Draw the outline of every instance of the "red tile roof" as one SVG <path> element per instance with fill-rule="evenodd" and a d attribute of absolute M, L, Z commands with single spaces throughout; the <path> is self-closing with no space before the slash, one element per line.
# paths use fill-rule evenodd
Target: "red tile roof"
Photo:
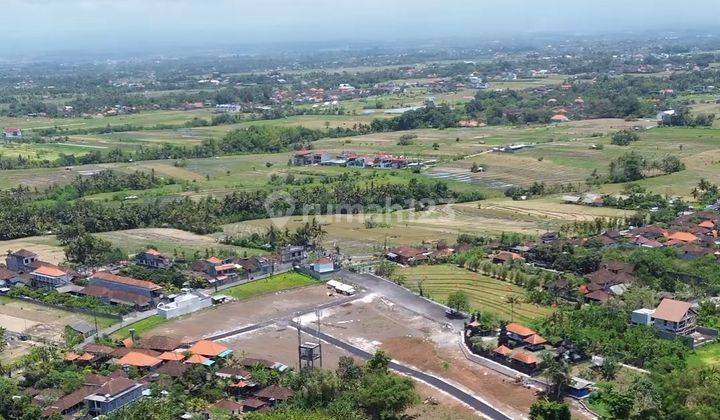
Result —
<path fill-rule="evenodd" d="M 500 346 L 493 350 L 493 352 L 499 354 L 503 356 L 508 356 L 512 351 L 511 349 L 503 345 Z"/>
<path fill-rule="evenodd" d="M 200 340 L 192 346 L 189 350 L 190 353 L 211 357 L 215 357 L 228 350 L 228 347 L 213 341 L 207 340 Z"/>
<path fill-rule="evenodd" d="M 131 351 L 118 360 L 118 364 L 122 365 L 126 365 L 140 367 L 153 367 L 158 365 L 163 362 L 159 358 L 155 357 L 139 352 L 135 351 Z"/>
<path fill-rule="evenodd" d="M 536 356 L 530 353 L 524 352 L 517 352 L 510 357 L 513 359 L 519 361 L 525 364 L 537 364 L 540 362 L 539 361 Z"/>
<path fill-rule="evenodd" d="M 34 270 L 31 274 L 35 274 L 50 277 L 62 277 L 68 274 L 59 268 L 54 267 L 47 265 L 43 265 Z"/>
<path fill-rule="evenodd" d="M 672 322 L 677 322 L 681 321 L 692 307 L 692 303 L 670 299 L 663 299 L 658 306 L 652 316 L 654 318 Z"/>
<path fill-rule="evenodd" d="M 162 287 L 150 281 L 142 280 L 124 276 L 116 275 L 106 271 L 102 271 L 94 274 L 91 278 L 95 278 L 103 280 L 110 282 L 128 285 L 149 290 L 160 290 Z"/>
<path fill-rule="evenodd" d="M 517 323 L 510 323 L 506 325 L 506 330 L 519 336 L 524 337 L 530 336 L 536 334 L 535 331 L 527 327 Z"/>

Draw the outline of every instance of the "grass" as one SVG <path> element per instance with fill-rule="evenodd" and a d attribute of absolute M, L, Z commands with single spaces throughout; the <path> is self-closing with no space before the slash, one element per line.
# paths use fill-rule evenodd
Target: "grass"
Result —
<path fill-rule="evenodd" d="M 400 273 L 406 276 L 406 286 L 418 292 L 421 284 L 425 295 L 441 303 L 445 303 L 449 294 L 458 290 L 465 292 L 469 298 L 471 309 L 477 311 L 489 312 L 501 319 L 510 321 L 513 314 L 505 299 L 512 296 L 524 299 L 523 289 L 513 284 L 499 280 L 450 265 L 424 265 L 401 269 Z M 547 308 L 525 303 L 515 304 L 514 313 L 514 321 L 527 322 L 544 317 L 551 311 Z"/>
<path fill-rule="evenodd" d="M 288 289 L 305 286 L 313 284 L 318 284 L 316 280 L 309 276 L 295 272 L 288 272 L 248 283 L 232 287 L 221 291 L 219 294 L 228 295 L 240 300 L 246 299 L 260 295 L 266 294 Z"/>
<path fill-rule="evenodd" d="M 134 329 L 137 336 L 142 336 L 146 332 L 151 330 L 168 321 L 164 318 L 158 315 L 154 315 L 124 327 L 115 332 L 111 336 L 116 339 L 124 339 L 130 336 L 130 329 Z"/>
<path fill-rule="evenodd" d="M 687 360 L 687 368 L 704 367 L 712 366 L 716 367 L 720 366 L 720 342 L 716 342 L 714 343 L 707 344 L 694 351 L 694 352 Z"/>

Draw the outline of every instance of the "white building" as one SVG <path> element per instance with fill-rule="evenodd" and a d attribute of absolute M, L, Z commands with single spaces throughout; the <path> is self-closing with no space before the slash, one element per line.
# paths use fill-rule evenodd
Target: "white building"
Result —
<path fill-rule="evenodd" d="M 166 303 L 161 303 L 157 305 L 158 314 L 166 319 L 173 318 L 187 314 L 212 306 L 212 300 L 210 296 L 200 291 L 193 291 L 177 296 L 172 302 Z"/>
<path fill-rule="evenodd" d="M 631 315 L 631 325 L 642 325 L 649 326 L 653 324 L 652 316 L 653 317 L 654 310 L 645 308 L 641 308 L 633 311 Z"/>

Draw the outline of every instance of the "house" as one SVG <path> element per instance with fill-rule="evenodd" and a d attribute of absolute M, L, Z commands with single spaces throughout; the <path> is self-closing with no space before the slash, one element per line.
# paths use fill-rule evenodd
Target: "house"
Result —
<path fill-rule="evenodd" d="M 603 290 L 595 290 L 584 295 L 584 299 L 587 303 L 594 302 L 604 303 L 610 300 L 611 294 Z"/>
<path fill-rule="evenodd" d="M 658 124 L 661 125 L 671 125 L 672 121 L 676 114 L 676 110 L 671 109 L 669 110 L 662 111 L 657 113 L 656 118 Z"/>
<path fill-rule="evenodd" d="M 200 340 L 192 346 L 190 348 L 188 351 L 193 354 L 212 358 L 217 357 L 226 357 L 232 354 L 232 350 L 225 346 L 219 343 L 209 340 Z"/>
<path fill-rule="evenodd" d="M 198 272 L 203 273 L 207 276 L 207 280 L 211 283 L 224 283 L 233 280 L 239 275 L 239 271 L 242 267 L 231 260 L 233 259 L 223 259 L 213 256 L 204 260 L 196 261 L 192 266 L 192 270 Z"/>
<path fill-rule="evenodd" d="M 157 357 L 149 355 L 143 352 L 137 351 L 130 351 L 116 361 L 117 364 L 123 366 L 131 366 L 141 368 L 154 368 L 160 365 L 163 361 Z"/>
<path fill-rule="evenodd" d="M 201 291 L 197 290 L 198 291 L 191 291 L 177 296 L 170 302 L 164 302 L 157 305 L 158 314 L 166 319 L 173 318 L 187 314 L 212 306 L 212 300 L 210 296 Z"/>
<path fill-rule="evenodd" d="M 556 123 L 563 122 L 567 122 L 570 120 L 569 119 L 566 115 L 560 114 L 556 114 L 550 118 L 550 121 Z"/>
<path fill-rule="evenodd" d="M 514 352 L 510 357 L 511 363 L 516 368 L 522 372 L 528 373 L 529 372 L 534 372 L 539 368 L 540 361 L 534 354 L 522 351 Z"/>
<path fill-rule="evenodd" d="M 402 246 L 404 247 L 391 248 L 386 254 L 387 259 L 403 265 L 413 265 L 421 261 L 427 260 L 427 256 L 430 252 L 425 249 L 408 247 Z"/>
<path fill-rule="evenodd" d="M 38 260 L 38 255 L 26 249 L 22 249 L 13 252 L 11 251 L 7 253 L 6 260 L 7 269 L 22 274 L 27 273 L 33 270 L 32 264 Z"/>
<path fill-rule="evenodd" d="M 295 265 L 298 265 L 304 262 L 307 258 L 307 253 L 304 246 L 285 246 L 280 251 L 280 262 L 284 264 L 291 263 Z"/>
<path fill-rule="evenodd" d="M 499 251 L 491 257 L 492 263 L 497 264 L 510 264 L 515 261 L 524 262 L 525 258 L 518 254 L 513 252 L 507 251 Z"/>
<path fill-rule="evenodd" d="M 19 274 L 4 267 L 0 267 L 0 287 L 6 287 L 14 285 L 21 281 Z"/>
<path fill-rule="evenodd" d="M 148 249 L 144 251 L 139 253 L 135 256 L 135 260 L 136 264 L 143 266 L 154 268 L 167 268 L 171 267 L 173 263 L 171 259 L 165 256 L 158 251 L 154 249 Z"/>
<path fill-rule="evenodd" d="M 46 265 L 41 265 L 30 273 L 30 276 L 32 280 L 32 284 L 36 287 L 56 288 L 70 284 L 71 280 L 71 276 L 59 267 L 48 264 Z"/>
<path fill-rule="evenodd" d="M 105 415 L 123 407 L 126 405 L 135 401 L 142 397 L 145 386 L 141 384 L 126 378 L 116 378 L 111 380 L 91 394 L 85 397 L 85 401 L 88 414 L 94 416 Z"/>
<path fill-rule="evenodd" d="M 236 265 L 238 265 L 248 274 L 249 278 L 253 278 L 255 276 L 260 276 L 264 275 L 271 274 L 273 270 L 273 262 L 269 259 L 265 257 L 261 257 L 255 256 L 256 257 L 243 258 L 239 258 L 234 261 Z"/>
<path fill-rule="evenodd" d="M 649 326 L 653 324 L 652 315 L 653 317 L 654 310 L 646 308 L 641 308 L 636 310 L 632 311 L 631 315 L 631 319 L 630 321 L 631 325 L 642 325 Z"/>
<path fill-rule="evenodd" d="M 319 164 L 329 161 L 333 159 L 332 155 L 326 152 L 320 151 L 312 151 L 303 149 L 295 152 L 292 159 L 293 164 L 297 166 Z"/>
<path fill-rule="evenodd" d="M 258 398 L 252 397 L 243 400 L 243 412 L 261 411 L 267 408 L 268 404 L 264 401 Z"/>
<path fill-rule="evenodd" d="M 652 315 L 653 326 L 657 331 L 674 335 L 688 335 L 694 332 L 696 327 L 697 313 L 691 303 L 667 298 L 662 300 Z"/>
<path fill-rule="evenodd" d="M 43 417 L 49 417 L 56 414 L 63 416 L 72 414 L 85 406 L 85 398 L 95 392 L 98 388 L 97 386 L 85 385 L 73 392 L 60 398 L 46 407 L 42 412 Z"/>
<path fill-rule="evenodd" d="M 210 411 L 216 410 L 224 412 L 229 414 L 233 416 L 239 416 L 243 411 L 243 405 L 233 400 L 229 399 L 223 399 L 216 402 L 209 407 Z"/>
<path fill-rule="evenodd" d="M 20 128 L 5 128 L 4 131 L 4 138 L 9 141 L 11 140 L 15 140 L 22 139 L 23 136 L 22 131 Z"/>
<path fill-rule="evenodd" d="M 246 380 L 252 377 L 252 373 L 245 369 L 237 367 L 226 366 L 218 370 L 214 375 L 220 378 L 235 380 Z"/>
<path fill-rule="evenodd" d="M 194 354 L 189 357 L 182 363 L 187 364 L 195 364 L 207 366 L 212 366 L 215 362 L 212 360 L 201 355 L 197 354 Z"/>
<path fill-rule="evenodd" d="M 164 364 L 155 370 L 155 373 L 159 375 L 166 375 L 172 378 L 182 377 L 184 374 L 190 367 L 187 365 L 178 361 L 166 361 Z"/>
<path fill-rule="evenodd" d="M 91 286 L 96 286 L 143 296 L 151 300 L 157 299 L 162 296 L 162 287 L 150 281 L 137 279 L 129 277 L 117 275 L 106 271 L 100 271 L 90 276 L 87 283 Z"/>
<path fill-rule="evenodd" d="M 100 286 L 94 286 L 90 285 L 83 288 L 79 293 L 86 296 L 93 296 L 98 298 L 107 303 L 131 306 L 138 310 L 145 310 L 150 309 L 152 301 L 151 299 L 143 295 L 119 290 L 114 290 Z"/>
<path fill-rule="evenodd" d="M 271 385 L 264 388 L 255 393 L 255 397 L 265 401 L 272 405 L 277 403 L 284 402 L 288 400 L 294 396 L 294 391 L 289 388 L 276 385 Z"/>
<path fill-rule="evenodd" d="M 67 329 L 68 328 L 77 333 L 81 335 L 85 338 L 96 333 L 96 328 L 92 325 L 87 322 L 83 321 L 79 321 L 67 325 Z"/>
<path fill-rule="evenodd" d="M 517 323 L 509 323 L 504 327 L 508 338 L 517 342 L 523 342 L 530 337 L 537 334 L 534 330 Z"/>
<path fill-rule="evenodd" d="M 334 263 L 332 259 L 328 257 L 322 257 L 317 259 L 317 260 L 313 262 L 312 267 L 313 271 L 317 272 L 321 274 L 327 273 L 335 271 Z"/>
<path fill-rule="evenodd" d="M 173 351 L 177 349 L 182 346 L 181 340 L 172 337 L 159 335 L 155 335 L 139 339 L 136 344 L 135 342 L 135 347 L 143 349 L 148 349 L 156 351 L 167 352 Z"/>

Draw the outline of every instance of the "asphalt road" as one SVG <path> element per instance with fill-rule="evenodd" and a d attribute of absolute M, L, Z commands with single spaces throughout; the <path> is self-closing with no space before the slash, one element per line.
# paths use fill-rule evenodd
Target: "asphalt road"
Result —
<path fill-rule="evenodd" d="M 462 319 L 451 319 L 446 314 L 447 307 L 419 296 L 412 292 L 390 281 L 368 274 L 352 273 L 346 270 L 342 270 L 338 274 L 344 282 L 354 284 L 384 297 L 397 304 L 429 319 L 442 324 L 451 324 L 456 331 L 462 331 L 464 326 Z"/>
<path fill-rule="evenodd" d="M 485 416 L 492 419 L 511 419 L 511 418 L 473 395 L 441 379 L 401 364 L 391 361 L 389 364 L 389 368 L 395 371 L 426 383 L 437 388 L 446 393 L 465 403 Z M 372 358 L 371 354 L 357 347 L 311 328 L 301 327 L 303 331 L 365 360 Z M 297 327 L 296 323 L 292 322 L 291 325 Z"/>

